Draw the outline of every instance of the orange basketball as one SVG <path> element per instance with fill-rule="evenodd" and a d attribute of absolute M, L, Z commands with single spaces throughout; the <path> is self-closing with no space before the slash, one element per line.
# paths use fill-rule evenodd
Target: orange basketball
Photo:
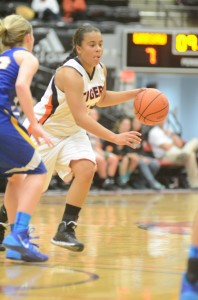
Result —
<path fill-rule="evenodd" d="M 160 90 L 152 88 L 147 88 L 142 91 L 138 93 L 134 100 L 134 113 L 141 123 L 151 126 L 161 122 L 166 118 L 169 110 L 169 103 L 167 98 Z"/>

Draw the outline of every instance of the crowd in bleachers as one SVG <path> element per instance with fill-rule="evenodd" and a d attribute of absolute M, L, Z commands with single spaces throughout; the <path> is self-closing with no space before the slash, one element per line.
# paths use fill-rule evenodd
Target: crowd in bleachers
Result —
<path fill-rule="evenodd" d="M 198 139 L 193 139 L 187 142 L 182 139 L 180 135 L 165 126 L 166 121 L 152 127 L 141 124 L 138 119 L 134 117 L 122 116 L 115 121 L 114 127 L 114 131 L 118 133 L 123 131 L 134 130 L 142 133 L 142 142 L 135 150 L 126 146 L 123 147 L 110 144 L 106 142 L 102 142 L 105 159 L 111 154 L 117 155 L 119 160 L 113 182 L 113 186 L 109 185 L 105 189 L 115 189 L 115 186 L 124 189 L 128 188 L 139 189 L 149 189 L 160 190 L 172 188 L 187 188 L 198 189 L 198 172 L 197 163 Z M 160 157 L 156 151 L 156 147 L 163 153 Z M 158 136 L 153 138 L 153 135 L 156 130 L 159 131 Z M 96 182 L 92 184 L 97 187 L 97 181 L 98 175 L 96 172 Z M 162 139 L 166 137 L 166 141 Z"/>
<path fill-rule="evenodd" d="M 110 21 L 115 21 L 123 23 L 136 22 L 140 22 L 140 15 L 138 10 L 129 6 L 129 0 L 120 1 L 120 0 L 87 1 L 85 0 L 30 0 L 28 1 L 9 1 L 5 3 L 0 3 L 0 13 L 1 17 L 13 13 L 17 13 L 22 15 L 29 20 L 39 20 L 44 22 L 57 21 L 63 21 L 67 23 L 73 22 L 81 20 L 97 21 L 98 22 L 107 20 Z"/>

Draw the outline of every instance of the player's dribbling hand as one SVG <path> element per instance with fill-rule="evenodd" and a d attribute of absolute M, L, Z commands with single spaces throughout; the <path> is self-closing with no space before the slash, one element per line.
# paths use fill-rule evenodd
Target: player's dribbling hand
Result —
<path fill-rule="evenodd" d="M 140 139 L 141 133 L 134 131 L 129 131 L 131 132 L 126 132 L 118 134 L 116 134 L 115 143 L 116 144 L 121 146 L 122 145 L 126 145 L 134 149 L 136 149 L 136 144 L 138 144 L 138 146 L 141 142 L 141 137 Z"/>
<path fill-rule="evenodd" d="M 39 124 L 34 125 L 36 126 L 31 126 L 31 133 L 36 141 L 38 145 L 42 145 L 41 144 L 40 138 L 41 140 L 42 138 L 49 147 L 53 147 L 54 146 L 51 140 Z"/>

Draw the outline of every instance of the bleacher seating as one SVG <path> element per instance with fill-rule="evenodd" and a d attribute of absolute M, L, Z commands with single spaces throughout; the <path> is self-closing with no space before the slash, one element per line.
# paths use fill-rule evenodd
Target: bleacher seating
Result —
<path fill-rule="evenodd" d="M 86 15 L 86 19 L 99 22 L 108 21 L 114 21 L 122 23 L 140 22 L 140 15 L 138 10 L 136 9 L 131 8 L 123 6 L 112 7 L 105 5 L 93 5 L 93 4 L 87 7 Z"/>
<path fill-rule="evenodd" d="M 128 6 L 129 2 L 129 0 L 87 0 L 86 3 L 87 1 L 87 5 L 105 5 L 113 7 L 118 6 Z"/>
<path fill-rule="evenodd" d="M 183 27 L 185 24 L 184 19 L 185 21 L 186 15 L 188 18 L 188 15 L 192 16 L 192 14 L 198 15 L 198 5 L 186 5 L 182 2 L 184 1 L 180 1 L 176 4 L 167 4 L 166 1 L 161 0 L 157 0 L 157 10 L 158 12 L 162 11 L 165 12 L 164 26 L 167 27 L 169 23 L 170 19 L 178 28 L 178 26 Z M 180 14 L 179 23 L 178 23 L 176 19 L 171 17 L 171 12 Z"/>

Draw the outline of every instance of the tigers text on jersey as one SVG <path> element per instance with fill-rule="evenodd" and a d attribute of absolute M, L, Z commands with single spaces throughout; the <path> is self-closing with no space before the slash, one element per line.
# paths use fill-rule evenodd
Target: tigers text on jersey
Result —
<path fill-rule="evenodd" d="M 34 110 L 39 123 L 43 124 L 44 129 L 51 134 L 55 136 L 61 137 L 65 137 L 75 133 L 80 130 L 80 128 L 75 121 L 68 105 L 67 100 L 64 93 L 58 89 L 54 81 L 54 76 L 50 82 L 45 93 L 40 102 L 35 105 Z M 84 94 L 83 96 L 88 110 L 94 106 L 100 99 L 104 86 L 105 80 L 105 76 L 103 66 L 99 63 L 95 68 L 92 78 L 91 79 L 86 71 L 78 61 L 77 59 L 72 59 L 68 61 L 62 66 L 67 66 L 73 68 L 82 76 L 84 83 Z M 81 101 L 81 99 L 78 100 Z"/>

